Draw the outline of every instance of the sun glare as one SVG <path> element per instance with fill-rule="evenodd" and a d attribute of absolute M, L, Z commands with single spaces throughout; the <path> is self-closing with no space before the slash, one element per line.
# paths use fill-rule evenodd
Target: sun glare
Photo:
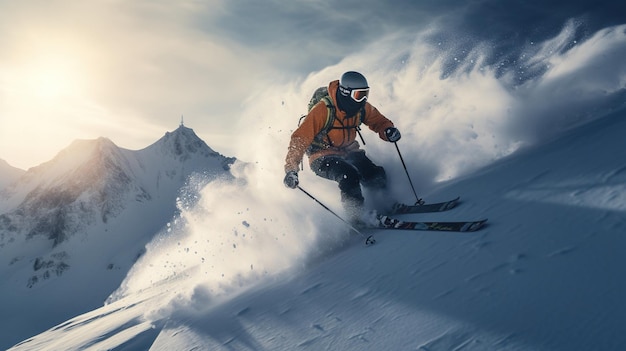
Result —
<path fill-rule="evenodd" d="M 91 110 L 85 90 L 87 76 L 86 63 L 81 60 L 81 52 L 73 48 L 69 49 L 61 46 L 52 48 L 46 47 L 24 48 L 16 54 L 10 69 L 5 69 L 0 64 L 0 97 L 7 96 L 0 102 L 0 148 L 3 152 L 0 158 L 12 159 L 12 165 L 26 169 L 49 159 L 70 141 L 81 136 L 82 130 L 76 131 L 89 116 L 84 115 Z M 34 144 L 24 140 L 24 136 L 38 141 Z M 42 158 L 33 161 L 36 155 Z"/>
<path fill-rule="evenodd" d="M 53 100 L 76 93 L 77 83 L 78 77 L 68 61 L 60 59 L 52 59 L 50 60 L 44 60 L 34 63 L 28 71 L 28 76 L 25 82 L 27 84 L 26 88 L 28 92 L 36 97 L 48 100 Z"/>
<path fill-rule="evenodd" d="M 69 93 L 71 85 L 69 81 L 70 78 L 62 71 L 51 69 L 43 70 L 35 74 L 31 83 L 32 85 L 32 89 L 36 96 L 46 99 L 56 98 L 62 95 Z"/>

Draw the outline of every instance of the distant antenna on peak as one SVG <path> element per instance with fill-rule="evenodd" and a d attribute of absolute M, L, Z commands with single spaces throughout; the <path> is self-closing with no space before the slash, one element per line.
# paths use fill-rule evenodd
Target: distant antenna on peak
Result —
<path fill-rule="evenodd" d="M 181 119 L 180 126 L 183 127 L 184 125 L 184 119 L 183 115 L 181 115 Z"/>

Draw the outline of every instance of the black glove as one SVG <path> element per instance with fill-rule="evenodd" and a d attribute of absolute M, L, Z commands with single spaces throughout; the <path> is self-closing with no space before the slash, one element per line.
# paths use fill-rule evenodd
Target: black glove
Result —
<path fill-rule="evenodd" d="M 385 130 L 385 135 L 388 141 L 391 142 L 396 142 L 401 139 L 401 135 L 398 129 L 394 127 L 390 127 Z"/>
<path fill-rule="evenodd" d="M 298 176 L 297 172 L 293 171 L 288 171 L 290 172 L 287 172 L 284 178 L 284 183 L 286 187 L 293 189 L 295 189 L 299 183 Z"/>

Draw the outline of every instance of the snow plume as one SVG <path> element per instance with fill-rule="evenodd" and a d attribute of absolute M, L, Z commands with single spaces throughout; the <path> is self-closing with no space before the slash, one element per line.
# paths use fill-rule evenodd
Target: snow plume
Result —
<path fill-rule="evenodd" d="M 396 41 L 382 47 L 385 57 L 373 63 L 364 59 L 358 68 L 368 73 L 372 90 L 372 102 L 391 118 L 403 132 L 404 142 L 399 143 L 420 165 L 413 171 L 419 174 L 421 169 L 435 169 L 435 180 L 451 179 L 470 172 L 495 160 L 510 154 L 521 147 L 544 142 L 571 128 L 591 121 L 623 107 L 626 84 L 626 39 L 626 25 L 604 29 L 587 38 L 580 38 L 580 23 L 572 20 L 565 24 L 560 34 L 541 43 L 528 42 L 523 48 L 515 61 L 497 61 L 498 53 L 493 51 L 487 43 L 478 43 L 467 49 L 466 38 L 459 39 L 464 44 L 434 41 L 434 33 L 429 33 L 399 53 L 387 55 L 400 45 Z"/>
<path fill-rule="evenodd" d="M 625 107 L 626 98 L 626 25 L 607 28 L 599 31 L 585 40 L 576 40 L 579 23 L 570 20 L 559 35 L 537 46 L 533 54 L 524 64 L 532 68 L 545 67 L 545 74 L 526 82 L 513 92 L 516 102 L 513 110 L 516 118 L 510 125 L 514 137 L 523 138 L 531 142 L 537 142 L 553 136 L 561 131 L 576 127 Z"/>
<path fill-rule="evenodd" d="M 179 216 L 170 222 L 167 227 L 147 248 L 145 255 L 137 262 L 120 287 L 109 299 L 109 303 L 160 285 L 160 291 L 166 291 L 165 296 L 146 317 L 151 320 L 156 320 L 177 309 L 190 311 L 212 307 L 214 303 L 231 297 L 251 286 L 272 280 L 277 276 L 291 270 L 298 269 L 307 263 L 307 258 L 319 237 L 314 230 L 323 230 L 324 226 L 314 225 L 320 215 L 318 208 L 307 213 L 306 205 L 299 204 L 290 197 L 296 194 L 286 191 L 280 180 L 268 180 L 271 176 L 258 165 L 236 161 L 231 170 L 236 180 L 218 180 L 207 182 L 202 175 L 195 175 L 178 199 Z M 339 244 L 341 236 L 330 241 Z"/>

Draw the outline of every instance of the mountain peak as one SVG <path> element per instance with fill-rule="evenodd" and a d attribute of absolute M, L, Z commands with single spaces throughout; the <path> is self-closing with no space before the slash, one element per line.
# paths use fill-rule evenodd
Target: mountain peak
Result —
<path fill-rule="evenodd" d="M 194 130 L 185 126 L 181 123 L 179 127 L 172 132 L 166 132 L 164 136 L 155 143 L 148 147 L 148 149 L 152 149 L 156 148 L 161 150 L 164 154 L 172 156 L 180 161 L 184 161 L 190 158 L 192 154 L 199 154 L 205 156 L 222 156 L 209 147 L 202 139 L 198 137 Z"/>

